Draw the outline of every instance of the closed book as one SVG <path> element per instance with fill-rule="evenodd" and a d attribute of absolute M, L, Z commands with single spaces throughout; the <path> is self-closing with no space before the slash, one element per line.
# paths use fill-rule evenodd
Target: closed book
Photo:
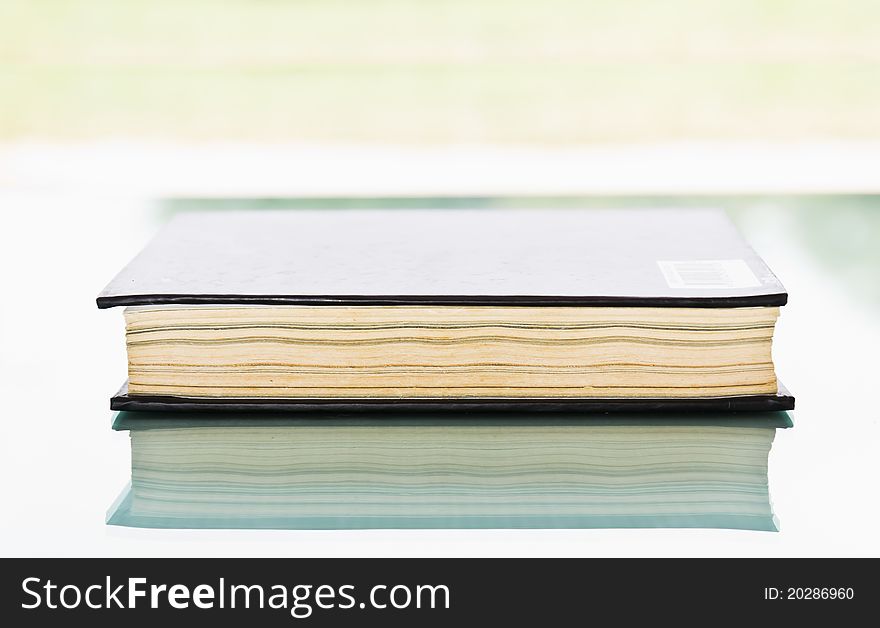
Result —
<path fill-rule="evenodd" d="M 98 307 L 125 306 L 128 383 L 112 400 L 113 408 L 133 410 L 341 410 L 516 408 L 601 411 L 778 410 L 793 408 L 793 399 L 778 382 L 770 352 L 775 322 L 788 296 L 778 279 L 741 237 L 721 210 L 513 210 L 200 212 L 179 215 L 99 294 Z"/>

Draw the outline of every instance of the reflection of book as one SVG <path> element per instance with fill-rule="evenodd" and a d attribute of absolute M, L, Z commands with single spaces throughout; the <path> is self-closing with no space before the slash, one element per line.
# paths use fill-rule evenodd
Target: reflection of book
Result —
<path fill-rule="evenodd" d="M 778 307 L 787 301 L 784 288 L 720 212 L 699 210 L 529 211 L 457 211 L 240 212 L 183 215 L 175 220 L 98 296 L 99 307 L 126 305 L 126 336 L 129 360 L 128 408 L 138 409 L 177 401 L 177 406 L 233 399 L 296 403 L 333 399 L 348 402 L 387 400 L 478 400 L 719 399 L 718 407 L 733 408 L 730 398 L 760 398 L 781 408 L 791 407 L 791 397 L 780 397 L 770 350 Z"/>
<path fill-rule="evenodd" d="M 525 527 L 717 527 L 776 530 L 767 487 L 767 458 L 776 429 L 792 425 L 785 412 L 742 415 L 623 415 L 613 418 L 564 415 L 475 415 L 459 418 L 424 415 L 366 418 L 312 416 L 155 414 L 121 412 L 114 429 L 131 431 L 132 485 L 110 514 L 109 523 L 142 527 L 296 528 Z"/>

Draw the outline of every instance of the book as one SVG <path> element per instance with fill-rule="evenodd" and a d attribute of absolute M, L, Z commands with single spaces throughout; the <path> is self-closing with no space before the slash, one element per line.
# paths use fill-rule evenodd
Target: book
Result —
<path fill-rule="evenodd" d="M 714 210 L 581 210 L 301 211 L 192 213 L 177 216 L 98 296 L 98 307 L 125 306 L 128 388 L 114 398 L 114 407 L 139 410 L 216 408 L 245 409 L 303 409 L 329 403 L 335 408 L 390 408 L 402 404 L 430 407 L 534 407 L 599 410 L 691 409 L 763 410 L 790 409 L 795 401 L 778 383 L 770 351 L 775 323 L 788 294 L 767 266 L 742 239 L 723 212 Z"/>
<path fill-rule="evenodd" d="M 522 528 L 697 527 L 777 530 L 768 490 L 767 463 L 776 429 L 792 426 L 787 413 L 649 415 L 631 414 L 613 416 L 580 413 L 547 415 L 522 413 L 458 415 L 328 416 L 321 414 L 218 414 L 121 412 L 114 421 L 113 429 L 130 431 L 132 454 L 132 480 L 107 515 L 109 525 L 168 528 Z"/>

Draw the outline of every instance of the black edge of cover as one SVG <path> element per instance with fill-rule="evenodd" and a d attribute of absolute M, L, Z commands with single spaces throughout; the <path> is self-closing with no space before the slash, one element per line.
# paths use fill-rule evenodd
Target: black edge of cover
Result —
<path fill-rule="evenodd" d="M 433 295 L 383 296 L 346 295 L 329 297 L 297 295 L 272 296 L 268 295 L 244 295 L 212 294 L 208 295 L 140 294 L 97 297 L 96 301 L 98 309 L 107 309 L 120 306 L 177 305 L 306 305 L 317 306 L 350 305 L 373 306 L 437 305 L 456 306 L 524 306 L 547 307 L 581 306 L 586 307 L 687 307 L 720 308 L 785 306 L 788 298 L 787 292 L 773 294 L 735 297 L 669 297 L 659 298 L 608 296 L 525 296 Z"/>
<path fill-rule="evenodd" d="M 350 399 L 195 398 L 170 396 L 133 396 L 128 394 L 127 381 L 111 399 L 111 410 L 120 411 L 165 412 L 316 412 L 329 414 L 343 412 L 378 412 L 391 413 L 432 411 L 441 413 L 479 411 L 515 412 L 520 411 L 551 412 L 619 413 L 632 412 L 668 413 L 723 412 L 761 412 L 794 410 L 795 399 L 781 383 L 776 395 L 700 398 L 556 398 L 530 399 L 493 398 L 476 399 L 470 398 L 372 399 L 368 398 Z"/>

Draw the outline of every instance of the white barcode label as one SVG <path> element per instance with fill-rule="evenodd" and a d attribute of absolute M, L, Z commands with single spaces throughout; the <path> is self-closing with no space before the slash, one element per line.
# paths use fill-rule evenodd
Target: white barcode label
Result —
<path fill-rule="evenodd" d="M 744 260 L 739 259 L 733 260 L 699 260 L 677 261 L 661 261 L 657 262 L 670 288 L 702 288 L 709 289 L 730 288 L 728 289 L 759 287 L 761 283 Z"/>

